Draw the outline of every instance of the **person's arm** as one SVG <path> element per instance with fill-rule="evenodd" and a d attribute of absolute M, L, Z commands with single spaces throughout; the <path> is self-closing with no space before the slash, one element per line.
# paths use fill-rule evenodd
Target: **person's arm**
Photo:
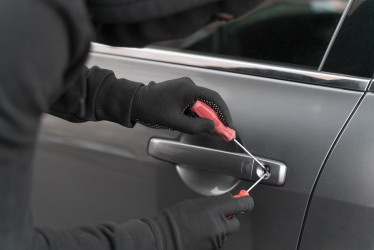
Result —
<path fill-rule="evenodd" d="M 120 124 L 127 127 L 132 127 L 138 122 L 153 128 L 163 128 L 176 130 L 187 133 L 194 134 L 205 132 L 214 132 L 214 122 L 203 118 L 193 117 L 189 114 L 188 109 L 196 100 L 201 100 L 214 107 L 217 112 L 226 125 L 232 126 L 231 116 L 226 104 L 219 94 L 212 90 L 198 86 L 190 79 L 186 77 L 167 81 L 161 83 L 157 83 L 152 82 L 147 85 L 121 78 L 119 80 L 112 71 L 100 68 L 96 66 L 89 69 L 85 68 L 81 78 L 75 84 L 71 84 L 52 106 L 47 111 L 51 114 L 72 122 L 99 121 L 103 120 L 110 121 Z"/>
<path fill-rule="evenodd" d="M 184 37 L 225 15 L 229 19 L 237 18 L 260 4 L 263 0 L 250 1 L 244 0 L 232 0 L 174 1 L 166 0 L 140 1 L 136 3 L 130 3 L 126 1 L 117 1 L 115 5 L 111 1 L 99 0 L 88 0 L 87 5 L 91 15 L 96 41 L 110 45 L 142 47 L 153 42 Z M 49 108 L 49 113 L 64 119 L 75 122 L 107 120 L 115 122 L 127 127 L 133 127 L 136 121 L 152 127 L 163 128 L 170 128 L 184 132 L 191 133 L 208 132 L 213 130 L 212 125 L 206 121 L 202 124 L 196 124 L 202 119 L 195 119 L 190 129 L 181 123 L 185 122 L 187 126 L 192 120 L 187 121 L 186 117 L 179 116 L 178 124 L 174 124 L 156 117 L 149 117 L 144 108 L 144 97 L 142 103 L 135 101 L 138 92 L 144 93 L 143 89 L 154 90 L 160 89 L 151 83 L 147 88 L 141 88 L 142 84 L 125 79 L 117 79 L 112 71 L 94 67 L 90 69 L 82 68 L 80 78 L 69 84 L 62 95 L 58 97 Z M 231 125 L 231 118 L 224 101 L 215 93 L 209 93 L 209 90 L 192 86 L 191 81 L 185 78 L 168 81 L 168 86 L 163 82 L 163 96 L 167 99 L 181 93 L 174 92 L 175 86 L 187 83 L 189 92 L 194 92 L 187 102 L 183 102 L 184 106 L 179 108 L 180 114 L 194 101 L 191 97 L 215 103 L 217 106 L 216 110 L 225 120 L 225 125 Z M 177 105 L 182 103 L 175 102 L 168 105 Z M 204 93 L 196 93 L 200 90 Z M 143 117 L 135 117 L 139 114 Z"/>
<path fill-rule="evenodd" d="M 49 108 L 48 113 L 72 122 L 98 121 L 103 120 L 113 121 L 127 127 L 131 127 L 135 124 L 130 121 L 131 109 L 135 94 L 139 87 L 145 84 L 123 79 L 117 79 L 113 71 L 100 68 L 96 66 L 89 69 L 84 66 L 79 78 L 65 89 L 63 93 Z"/>
<path fill-rule="evenodd" d="M 107 222 L 95 225 L 78 227 L 64 230 L 55 230 L 47 228 L 35 228 L 32 240 L 28 245 L 28 249 L 37 250 L 64 250 L 68 249 L 81 250 L 162 250 L 156 248 L 156 238 L 148 225 L 144 222 L 140 220 L 131 220 L 123 224 L 118 224 L 110 222 Z"/>
<path fill-rule="evenodd" d="M 109 223 L 66 230 L 56 230 L 34 227 L 30 206 L 30 194 L 32 187 L 32 166 L 41 114 L 47 109 L 50 101 L 56 98 L 56 94 L 64 87 L 64 81 L 73 80 L 74 73 L 77 69 L 70 64 L 75 63 L 83 65 L 89 44 L 84 22 L 79 22 L 81 18 L 86 18 L 83 3 L 79 1 L 54 1 L 50 0 L 32 1 L 25 0 L 16 1 L 10 0 L 1 2 L 0 15 L 0 29 L 2 35 L 0 39 L 0 168 L 0 250 L 17 250 L 21 249 L 40 250 L 63 250 L 67 249 L 82 250 L 138 250 L 155 249 L 155 239 L 148 225 L 140 221 L 130 221 L 122 225 Z M 77 23 L 76 33 L 72 32 L 67 23 Z M 146 238 L 140 240 L 141 235 Z"/>
<path fill-rule="evenodd" d="M 177 216 L 190 213 L 196 216 L 195 220 L 213 226 L 216 220 L 223 222 L 222 216 L 228 210 L 221 210 L 219 204 L 226 203 L 233 208 L 230 212 L 234 213 L 251 209 L 251 202 L 250 198 L 236 199 L 224 196 L 221 201 L 213 198 L 204 198 L 210 205 L 211 209 L 205 209 L 206 202 L 192 202 L 167 211 L 167 215 L 146 221 L 131 221 L 121 225 L 109 223 L 66 230 L 43 229 L 34 227 L 30 210 L 30 197 L 33 155 L 42 112 L 47 110 L 52 101 L 56 101 L 60 96 L 56 96 L 67 82 L 77 82 L 76 75 L 82 68 L 87 55 L 89 43 L 89 26 L 84 22 L 87 18 L 82 1 L 72 1 L 46 0 L 32 1 L 22 0 L 18 1 L 9 0 L 3 1 L 0 10 L 0 30 L 3 35 L 0 39 L 0 192 L 0 249 L 11 250 L 25 249 L 50 250 L 68 249 L 113 250 L 144 250 L 150 248 L 165 238 L 170 240 L 174 228 L 167 224 L 169 216 Z M 198 240 L 210 242 L 210 237 L 226 234 L 238 229 L 238 224 L 233 225 L 228 232 L 229 222 L 212 235 L 203 237 Z M 207 213 L 198 213 L 190 211 L 207 211 L 213 214 L 205 219 Z M 178 228 L 184 232 L 184 227 L 188 225 L 182 222 Z M 147 118 L 141 115 L 135 118 Z M 151 229 L 150 222 L 155 227 Z"/>
<path fill-rule="evenodd" d="M 81 227 L 73 229 L 65 230 L 36 229 L 34 232 L 33 243 L 30 249 L 41 250 L 63 250 L 67 249 L 86 250 L 183 250 L 187 249 L 202 250 L 207 250 L 220 249 L 228 236 L 239 230 L 240 226 L 239 220 L 234 217 L 227 219 L 227 216 L 235 215 L 242 212 L 250 211 L 253 207 L 253 201 L 251 197 L 234 198 L 229 194 L 216 197 L 204 197 L 196 199 L 184 201 L 166 209 L 159 213 L 154 218 L 147 218 L 139 220 L 131 220 L 121 225 L 112 223 L 105 223 L 98 225 Z"/>

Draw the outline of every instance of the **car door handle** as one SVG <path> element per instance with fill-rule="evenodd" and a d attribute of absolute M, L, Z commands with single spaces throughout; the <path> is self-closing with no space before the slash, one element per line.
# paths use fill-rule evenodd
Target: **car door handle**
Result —
<path fill-rule="evenodd" d="M 262 168 L 249 155 L 242 153 L 231 152 L 193 145 L 183 143 L 176 141 L 156 138 L 152 138 L 149 143 L 148 148 L 148 153 L 155 158 L 165 161 L 180 165 L 193 167 L 216 173 L 237 177 L 242 179 L 256 181 L 262 174 Z M 259 157 L 257 157 L 260 161 L 270 169 L 271 176 L 261 182 L 279 186 L 283 185 L 285 181 L 287 168 L 284 163 Z"/>

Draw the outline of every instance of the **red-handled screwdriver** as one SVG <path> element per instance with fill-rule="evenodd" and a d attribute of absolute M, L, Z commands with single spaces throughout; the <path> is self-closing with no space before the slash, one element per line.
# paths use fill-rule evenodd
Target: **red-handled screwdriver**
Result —
<path fill-rule="evenodd" d="M 201 101 L 197 100 L 194 105 L 190 108 L 191 111 L 195 113 L 200 117 L 209 119 L 213 121 L 215 125 L 215 132 L 222 136 L 225 141 L 228 142 L 233 141 L 249 155 L 251 156 L 256 163 L 260 165 L 264 172 L 264 173 L 268 174 L 268 169 L 252 154 L 240 143 L 236 140 L 236 134 L 235 130 L 232 129 L 227 126 L 225 126 L 215 111 L 207 104 Z"/>
<path fill-rule="evenodd" d="M 215 126 L 216 133 L 220 135 L 224 140 L 228 142 L 233 141 L 250 156 L 251 156 L 254 161 L 259 165 L 260 165 L 265 174 L 269 172 L 267 168 L 250 152 L 239 142 L 235 139 L 236 134 L 235 130 L 232 129 L 226 126 L 221 120 L 218 116 L 216 112 L 207 104 L 201 101 L 197 100 L 194 105 L 190 108 L 191 111 L 196 113 L 199 116 L 213 121 Z"/>
<path fill-rule="evenodd" d="M 197 100 L 194 105 L 190 108 L 191 111 L 195 113 L 200 117 L 209 119 L 213 121 L 215 125 L 215 132 L 222 136 L 225 141 L 228 142 L 233 141 L 231 140 L 235 139 L 236 133 L 234 130 L 224 125 L 220 118 L 218 116 L 216 112 L 207 104 L 201 101 Z"/>
<path fill-rule="evenodd" d="M 245 196 L 249 196 L 249 191 L 253 189 L 258 183 L 266 177 L 271 176 L 267 168 L 254 156 L 240 143 L 235 139 L 237 133 L 232 129 L 224 125 L 223 123 L 215 111 L 207 104 L 201 101 L 197 100 L 195 104 L 189 109 L 200 117 L 209 119 L 213 121 L 215 125 L 215 132 L 222 136 L 224 140 L 228 142 L 233 141 L 249 155 L 253 158 L 253 160 L 261 166 L 263 170 L 263 175 L 247 190 L 242 190 L 236 195 L 232 197 L 236 198 Z M 229 216 L 227 218 L 229 219 L 233 216 Z"/>
<path fill-rule="evenodd" d="M 237 198 L 246 196 L 250 196 L 249 193 L 257 184 L 267 176 L 269 175 L 265 172 L 264 173 L 264 174 L 247 190 L 241 190 L 237 195 L 233 196 L 233 198 Z M 230 219 L 234 216 L 228 216 L 225 218 Z"/>

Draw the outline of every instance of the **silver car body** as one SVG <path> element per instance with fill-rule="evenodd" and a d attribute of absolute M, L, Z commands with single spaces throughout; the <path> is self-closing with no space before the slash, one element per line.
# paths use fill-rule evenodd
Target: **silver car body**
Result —
<path fill-rule="evenodd" d="M 316 69 L 278 65 L 268 63 L 181 52 L 156 48 L 136 49 L 110 47 L 94 43 L 88 65 L 96 65 L 113 70 L 117 76 L 145 83 L 152 81 L 158 82 L 188 76 L 198 85 L 213 89 L 220 93 L 230 109 L 239 140 L 254 154 L 262 159 L 283 163 L 287 169 L 285 181 L 281 186 L 268 183 L 257 186 L 251 193 L 255 201 L 254 211 L 240 216 L 241 230 L 229 238 L 223 249 L 373 249 L 373 231 L 374 187 L 372 166 L 374 141 L 372 108 L 374 104 L 374 95 L 370 93 L 370 77 L 366 77 L 321 71 L 328 52 L 321 60 L 321 66 Z M 34 216 L 37 225 L 56 227 L 70 227 L 110 220 L 120 223 L 132 218 L 151 216 L 176 202 L 206 194 L 215 187 L 221 193 L 228 191 L 235 193 L 250 186 L 252 182 L 187 166 L 158 159 L 150 154 L 151 139 L 159 139 L 228 153 L 233 152 L 242 156 L 243 152 L 216 136 L 204 135 L 190 136 L 174 131 L 152 129 L 138 124 L 131 129 L 107 122 L 74 124 L 46 115 L 41 129 L 35 165 L 33 198 Z M 344 19 L 353 1 L 348 1 L 340 20 Z M 214 169 L 215 154 L 211 155 L 207 168 Z M 233 163 L 231 168 L 241 168 L 241 164 Z M 339 31 L 340 21 L 334 34 Z"/>

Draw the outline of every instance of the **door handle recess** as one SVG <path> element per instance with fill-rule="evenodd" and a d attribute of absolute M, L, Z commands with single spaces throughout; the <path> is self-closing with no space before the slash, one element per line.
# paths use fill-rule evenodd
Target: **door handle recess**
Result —
<path fill-rule="evenodd" d="M 155 158 L 179 165 L 187 166 L 225 175 L 234 176 L 242 179 L 254 181 L 259 179 L 263 172 L 261 167 L 247 154 L 224 151 L 210 148 L 187 144 L 171 140 L 152 138 L 149 143 L 148 148 L 148 153 Z M 269 167 L 271 175 L 268 179 L 262 181 L 262 183 L 279 186 L 283 185 L 285 181 L 287 168 L 284 163 L 259 157 L 257 157 L 260 161 L 260 162 Z"/>

